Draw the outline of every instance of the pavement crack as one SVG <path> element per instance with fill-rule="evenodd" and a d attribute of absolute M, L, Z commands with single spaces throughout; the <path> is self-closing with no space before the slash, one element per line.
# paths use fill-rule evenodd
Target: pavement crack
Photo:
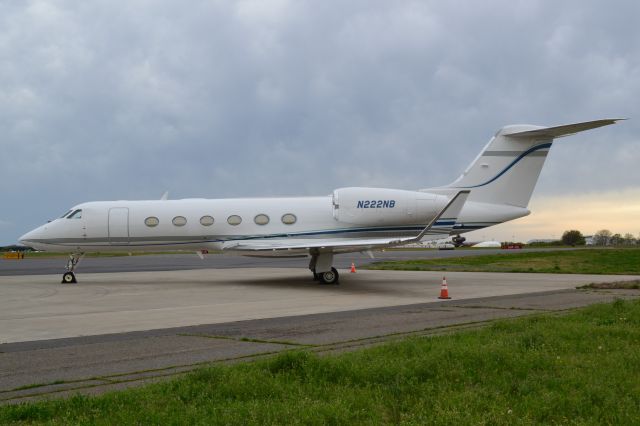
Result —
<path fill-rule="evenodd" d="M 179 336 L 190 337 L 197 337 L 213 339 L 227 340 L 231 340 L 239 342 L 257 343 L 268 344 L 277 344 L 291 346 L 296 346 L 305 347 L 316 346 L 311 344 L 305 344 L 294 342 L 288 341 L 274 340 L 270 340 L 260 339 L 248 337 L 234 337 L 228 336 L 214 335 L 191 333 L 180 333 Z"/>
<path fill-rule="evenodd" d="M 537 311 L 544 312 L 555 311 L 552 309 L 532 308 L 528 308 L 512 306 L 507 307 L 497 306 L 475 305 L 451 305 L 452 307 L 464 309 L 482 309 L 505 310 L 509 310 L 528 311 L 537 312 Z"/>

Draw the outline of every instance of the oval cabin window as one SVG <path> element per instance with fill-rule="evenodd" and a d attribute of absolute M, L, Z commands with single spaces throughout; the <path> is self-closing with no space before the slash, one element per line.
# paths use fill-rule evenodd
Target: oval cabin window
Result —
<path fill-rule="evenodd" d="M 159 219 L 156 217 L 147 217 L 144 222 L 146 226 L 150 227 L 154 227 L 158 225 L 159 223 Z"/>
<path fill-rule="evenodd" d="M 240 216 L 236 215 L 230 215 L 227 220 L 228 224 L 235 226 L 240 224 L 242 222 L 242 218 Z"/>
<path fill-rule="evenodd" d="M 255 216 L 254 221 L 256 224 L 261 225 L 265 225 L 269 223 L 269 218 L 267 215 L 263 214 L 259 214 Z"/>
<path fill-rule="evenodd" d="M 297 219 L 295 215 L 290 213 L 286 213 L 288 214 L 284 214 L 281 219 L 282 221 L 282 223 L 289 225 L 296 223 Z"/>
<path fill-rule="evenodd" d="M 206 226 L 210 226 L 214 223 L 214 219 L 212 216 L 206 215 L 202 217 L 201 217 L 200 221 L 201 225 Z"/>
<path fill-rule="evenodd" d="M 185 217 L 181 216 L 177 216 L 173 218 L 172 223 L 176 226 L 182 226 L 186 225 L 187 221 L 187 220 Z"/>

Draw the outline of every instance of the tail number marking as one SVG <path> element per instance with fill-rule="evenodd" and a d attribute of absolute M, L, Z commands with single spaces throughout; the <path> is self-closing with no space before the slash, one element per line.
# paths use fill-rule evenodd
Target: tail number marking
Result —
<path fill-rule="evenodd" d="M 396 200 L 362 200 L 357 202 L 357 208 L 395 208 Z"/>

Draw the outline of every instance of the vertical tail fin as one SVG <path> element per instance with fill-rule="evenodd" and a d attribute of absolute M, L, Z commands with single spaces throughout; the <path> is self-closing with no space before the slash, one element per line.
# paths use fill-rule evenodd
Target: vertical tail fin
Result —
<path fill-rule="evenodd" d="M 457 190 L 472 189 L 469 201 L 511 205 L 526 208 L 528 204 L 549 151 L 555 138 L 566 136 L 582 131 L 612 124 L 621 119 L 605 119 L 553 127 L 545 127 L 529 125 L 513 125 L 504 127 L 497 132 L 484 149 L 457 180 L 441 189 Z"/>

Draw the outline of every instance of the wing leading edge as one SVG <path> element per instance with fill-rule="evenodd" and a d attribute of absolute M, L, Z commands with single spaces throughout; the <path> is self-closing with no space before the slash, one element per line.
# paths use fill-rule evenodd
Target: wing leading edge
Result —
<path fill-rule="evenodd" d="M 319 253 L 329 252 L 334 253 L 344 253 L 380 249 L 388 247 L 400 246 L 421 241 L 429 233 L 430 240 L 448 236 L 453 227 L 432 229 L 438 220 L 445 220 L 455 222 L 469 195 L 470 190 L 463 190 L 458 192 L 438 214 L 431 220 L 419 234 L 413 237 L 397 238 L 349 238 L 315 239 L 296 240 L 290 239 L 266 240 L 258 241 L 254 240 L 246 241 L 228 241 L 223 247 L 223 252 L 235 252 L 239 254 L 254 256 L 295 256 L 312 252 Z"/>

